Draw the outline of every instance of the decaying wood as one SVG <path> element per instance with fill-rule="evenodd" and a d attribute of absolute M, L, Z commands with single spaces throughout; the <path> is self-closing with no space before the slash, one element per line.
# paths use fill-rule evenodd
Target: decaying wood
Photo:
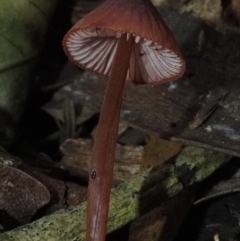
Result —
<path fill-rule="evenodd" d="M 74 175 L 82 174 L 85 173 L 85 176 L 88 177 L 89 166 L 89 162 L 91 155 L 93 144 L 93 139 L 82 139 L 68 139 L 62 144 L 60 148 L 64 156 L 63 157 L 61 163 L 64 167 Z M 140 172 L 142 156 L 143 154 L 143 146 L 132 146 L 128 145 L 124 146 L 117 144 L 116 149 L 116 156 L 114 168 L 114 180 L 123 181 L 131 177 L 131 176 Z"/>
<path fill-rule="evenodd" d="M 199 182 L 213 173 L 219 167 L 229 160 L 230 156 L 212 151 L 193 147 L 187 147 L 177 157 L 174 162 L 166 162 L 163 164 L 149 169 L 141 174 L 135 176 L 112 190 L 110 206 L 110 210 L 108 232 L 115 230 L 134 219 L 142 215 L 153 208 L 157 204 L 177 194 L 187 186 Z M 85 234 L 85 215 L 86 203 L 52 214 L 32 223 L 4 233 L 0 235 L 0 241 L 38 241 L 42 240 L 61 241 L 79 241 L 84 240 Z"/>

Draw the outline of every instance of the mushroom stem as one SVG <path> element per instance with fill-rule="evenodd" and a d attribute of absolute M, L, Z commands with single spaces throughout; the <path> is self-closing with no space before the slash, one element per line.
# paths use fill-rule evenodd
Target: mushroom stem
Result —
<path fill-rule="evenodd" d="M 104 241 L 106 234 L 108 215 L 111 188 L 112 184 L 116 144 L 118 132 L 118 128 L 123 92 L 131 53 L 134 40 L 132 36 L 127 40 L 127 34 L 123 34 L 118 40 L 118 44 L 111 70 L 101 112 L 96 134 L 91 161 L 88 190 L 87 208 L 86 229 L 86 241 Z"/>

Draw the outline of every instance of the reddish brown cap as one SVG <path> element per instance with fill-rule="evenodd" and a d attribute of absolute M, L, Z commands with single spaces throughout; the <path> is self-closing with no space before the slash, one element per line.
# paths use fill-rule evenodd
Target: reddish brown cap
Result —
<path fill-rule="evenodd" d="M 174 37 L 155 8 L 149 0 L 106 0 L 104 3 L 78 21 L 68 32 L 65 36 L 63 42 L 64 49 L 66 53 L 73 62 L 82 68 L 86 69 L 102 76 L 109 77 L 112 61 L 115 54 L 119 36 L 126 34 L 126 40 L 132 34 L 135 40 L 130 59 L 129 68 L 127 74 L 126 80 L 138 83 L 157 84 L 177 79 L 182 76 L 185 70 L 185 63 L 182 57 L 182 54 Z"/>

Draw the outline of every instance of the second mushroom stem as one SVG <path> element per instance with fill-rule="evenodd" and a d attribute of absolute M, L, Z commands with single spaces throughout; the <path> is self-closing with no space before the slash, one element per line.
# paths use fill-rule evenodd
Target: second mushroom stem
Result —
<path fill-rule="evenodd" d="M 114 165 L 116 144 L 118 132 L 119 117 L 122 104 L 122 97 L 131 54 L 134 39 L 131 34 L 127 40 L 127 34 L 124 34 L 118 39 L 118 43 L 116 52 L 112 66 L 103 104 L 97 129 L 90 166 L 91 164 L 89 179 L 87 203 L 86 234 L 86 241 L 104 241 L 106 236 L 107 225 L 110 195 L 113 177 L 113 169 Z"/>

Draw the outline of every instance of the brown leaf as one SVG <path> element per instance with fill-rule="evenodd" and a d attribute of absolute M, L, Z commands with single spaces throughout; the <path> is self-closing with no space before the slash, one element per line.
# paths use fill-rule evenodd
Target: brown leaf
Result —
<path fill-rule="evenodd" d="M 47 207 L 46 213 L 49 214 L 58 210 L 62 208 L 66 207 L 66 194 L 67 188 L 64 181 L 61 179 L 65 178 L 61 176 L 58 173 L 53 171 L 53 169 L 48 169 L 51 171 L 45 171 L 39 168 L 30 167 L 25 165 L 22 169 L 45 186 L 48 190 L 50 195 L 50 199 L 48 205 L 48 209 Z"/>
<path fill-rule="evenodd" d="M 37 167 L 30 166 L 23 162 L 19 168 L 33 178 L 37 180 L 45 186 L 48 190 L 50 194 L 50 200 L 47 206 L 44 210 L 45 214 L 49 214 L 66 207 L 71 205 L 75 205 L 80 203 L 86 200 L 86 186 L 81 185 L 77 179 L 68 175 L 70 173 L 63 171 L 58 163 L 54 163 L 48 156 L 42 153 L 38 156 L 39 158 Z M 73 183 L 66 180 L 76 181 L 78 184 Z"/>
<path fill-rule="evenodd" d="M 54 172 L 53 170 L 51 171 L 52 175 L 54 173 L 54 177 L 52 177 L 40 170 L 31 168 L 31 171 L 29 168 L 28 173 L 45 185 L 48 189 L 50 193 L 50 199 L 46 212 L 48 214 L 55 212 L 68 206 L 76 205 L 82 202 L 86 201 L 87 191 L 87 187 L 82 185 L 71 182 L 66 182 L 63 180 L 65 176 L 61 176 L 61 173 Z"/>
<path fill-rule="evenodd" d="M 67 206 L 85 201 L 86 186 L 69 182 L 66 180 L 79 181 L 69 176 L 67 171 L 61 170 L 61 166 L 58 162 L 53 162 L 49 156 L 43 153 L 39 153 L 37 161 L 35 162 L 35 166 L 30 166 L 23 162 L 19 168 L 26 173 L 44 185 L 48 190 L 50 194 L 50 200 L 47 206 L 44 210 L 45 214 L 49 214 L 61 209 L 65 208 Z M 74 199 L 74 195 L 79 193 L 83 196 L 77 195 L 75 202 L 71 200 Z M 75 188 L 72 192 L 72 185 Z"/>
<path fill-rule="evenodd" d="M 50 195 L 46 187 L 35 179 L 23 172 L 19 170 L 2 163 L 0 163 L 0 223 L 3 225 L 9 222 L 14 221 L 18 223 L 22 223 L 29 222 L 35 213 L 43 206 L 48 203 L 50 199 Z"/>
<path fill-rule="evenodd" d="M 168 160 L 179 153 L 182 149 L 182 145 L 176 142 L 174 142 L 166 140 L 161 139 L 156 136 L 151 136 L 148 141 L 147 145 L 144 147 L 143 156 L 143 160 L 141 168 L 143 170 L 145 170 L 150 167 L 156 165 L 161 162 Z"/>

